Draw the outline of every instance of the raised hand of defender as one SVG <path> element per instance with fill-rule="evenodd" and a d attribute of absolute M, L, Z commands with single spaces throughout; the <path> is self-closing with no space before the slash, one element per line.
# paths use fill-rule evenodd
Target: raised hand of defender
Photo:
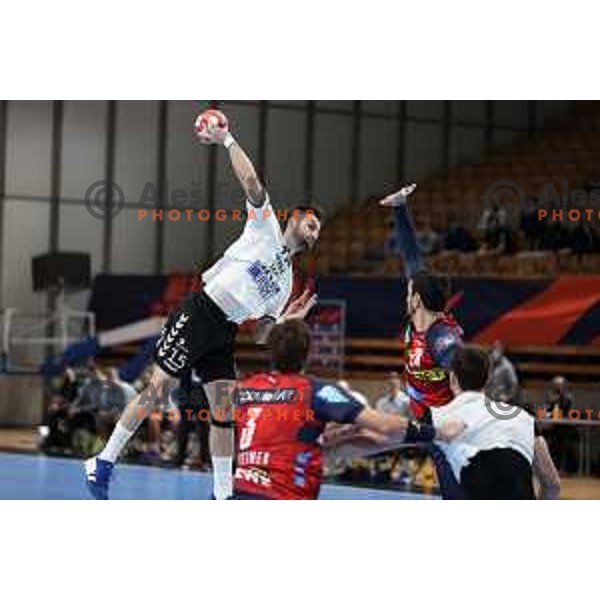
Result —
<path fill-rule="evenodd" d="M 386 197 L 379 202 L 380 205 L 386 207 L 395 207 L 404 204 L 409 196 L 415 191 L 417 187 L 417 183 L 412 183 L 406 185 L 397 192 Z"/>
<path fill-rule="evenodd" d="M 317 302 L 317 294 L 311 294 L 310 288 L 306 288 L 302 294 L 295 300 L 290 303 L 283 316 L 284 320 L 293 319 L 304 319 L 316 304 Z"/>

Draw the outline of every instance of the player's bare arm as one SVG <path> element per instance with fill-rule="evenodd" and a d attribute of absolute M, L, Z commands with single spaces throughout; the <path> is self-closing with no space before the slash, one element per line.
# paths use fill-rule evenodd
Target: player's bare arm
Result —
<path fill-rule="evenodd" d="M 534 443 L 534 449 L 533 472 L 540 485 L 540 497 L 543 499 L 551 500 L 560 498 L 561 481 L 560 476 L 555 466 L 546 442 L 544 438 L 536 435 Z"/>
<path fill-rule="evenodd" d="M 264 203 L 266 199 L 266 192 L 256 173 L 255 169 L 251 161 L 245 152 L 230 133 L 226 133 L 222 143 L 228 148 L 231 162 L 233 169 L 249 200 L 256 208 L 260 208 Z M 221 137 L 222 131 L 217 136 Z"/>
<path fill-rule="evenodd" d="M 412 434 L 418 438 L 421 434 L 429 441 L 435 440 L 449 442 L 463 433 L 466 427 L 463 421 L 456 419 L 447 419 L 437 428 L 394 415 L 384 414 L 372 409 L 366 408 L 357 418 L 355 427 L 347 428 L 343 431 L 333 429 L 324 436 L 323 444 L 328 454 L 336 458 L 358 458 L 396 449 L 401 445 L 407 442 L 407 433 L 412 427 Z"/>

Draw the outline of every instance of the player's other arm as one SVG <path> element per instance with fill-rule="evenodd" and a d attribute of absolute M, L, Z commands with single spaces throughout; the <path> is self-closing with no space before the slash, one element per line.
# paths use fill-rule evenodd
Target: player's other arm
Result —
<path fill-rule="evenodd" d="M 431 426 L 421 424 L 397 415 L 383 413 L 362 405 L 352 396 L 338 386 L 325 383 L 316 383 L 313 406 L 316 415 L 322 422 L 352 425 L 352 427 L 336 428 L 324 434 L 323 443 L 327 453 L 348 458 L 373 454 L 395 447 L 405 442 L 430 441 L 437 439 L 448 441 L 464 431 L 464 423 L 450 419 L 437 430 Z"/>
<path fill-rule="evenodd" d="M 255 335 L 255 342 L 260 345 L 267 343 L 269 335 L 275 324 L 292 319 L 305 319 L 317 302 L 317 296 L 311 292 L 310 288 L 307 287 L 302 294 L 290 303 L 283 314 L 277 319 L 272 316 L 265 316 L 258 320 Z"/>
<path fill-rule="evenodd" d="M 385 414 L 369 408 L 365 408 L 356 419 L 356 429 L 325 437 L 324 444 L 328 454 L 337 458 L 343 458 L 350 459 L 368 456 L 395 449 L 402 444 L 411 443 L 427 443 L 435 440 L 449 442 L 460 435 L 464 430 L 466 426 L 463 421 L 456 419 L 449 419 L 437 427 L 411 420 L 395 415 Z"/>
<path fill-rule="evenodd" d="M 540 484 L 541 499 L 551 500 L 560 498 L 560 494 L 561 484 L 560 477 L 549 452 L 545 439 L 541 436 L 536 436 L 534 443 L 534 450 L 533 471 Z"/>

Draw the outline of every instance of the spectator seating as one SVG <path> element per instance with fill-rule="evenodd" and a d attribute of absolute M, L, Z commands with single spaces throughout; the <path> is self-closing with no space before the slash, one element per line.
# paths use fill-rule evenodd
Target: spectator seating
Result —
<path fill-rule="evenodd" d="M 513 231 L 518 231 L 523 196 L 539 197 L 547 186 L 553 185 L 560 195 L 566 182 L 572 191 L 600 178 L 600 116 L 582 114 L 552 123 L 541 133 L 519 139 L 509 146 L 484 152 L 480 163 L 456 166 L 441 175 L 422 182 L 410 207 L 417 225 L 427 218 L 435 230 L 443 233 L 451 219 L 457 218 L 464 227 L 474 232 L 483 210 L 487 191 L 495 182 L 514 182 L 523 192 L 502 193 L 502 203 Z M 395 257 L 385 256 L 384 247 L 391 228 L 389 211 L 380 210 L 374 197 L 357 208 L 345 208 L 326 223 L 317 253 L 317 269 L 322 274 L 343 272 L 358 275 L 396 275 L 402 267 L 400 260 Z M 478 256 L 443 253 L 431 260 L 439 272 L 488 275 L 492 274 L 529 277 L 547 277 L 562 273 L 600 273 L 600 256 L 593 254 L 578 257 L 552 252 L 527 252 L 524 246 L 522 233 L 516 233 L 517 254 L 509 258 L 490 254 Z M 589 224 L 600 232 L 600 219 Z M 598 110 L 597 104 L 591 104 L 589 110 Z"/>

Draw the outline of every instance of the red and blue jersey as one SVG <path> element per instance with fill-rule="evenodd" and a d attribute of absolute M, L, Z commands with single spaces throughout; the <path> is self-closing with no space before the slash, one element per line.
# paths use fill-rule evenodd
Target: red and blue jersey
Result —
<path fill-rule="evenodd" d="M 406 390 L 411 402 L 411 408 L 416 418 L 422 418 L 429 407 L 447 404 L 453 397 L 449 383 L 449 369 L 454 351 L 458 345 L 462 344 L 463 331 L 451 315 L 443 315 L 425 331 L 417 332 L 411 323 L 406 327 L 404 339 L 406 364 L 405 371 Z"/>
<path fill-rule="evenodd" d="M 354 423 L 364 406 L 338 386 L 297 374 L 262 373 L 250 377 L 239 383 L 235 395 L 236 445 L 236 470 L 234 478 L 234 492 L 239 494 L 271 499 L 317 499 L 322 479 L 323 458 L 319 439 L 327 423 L 332 422 L 345 424 Z"/>

